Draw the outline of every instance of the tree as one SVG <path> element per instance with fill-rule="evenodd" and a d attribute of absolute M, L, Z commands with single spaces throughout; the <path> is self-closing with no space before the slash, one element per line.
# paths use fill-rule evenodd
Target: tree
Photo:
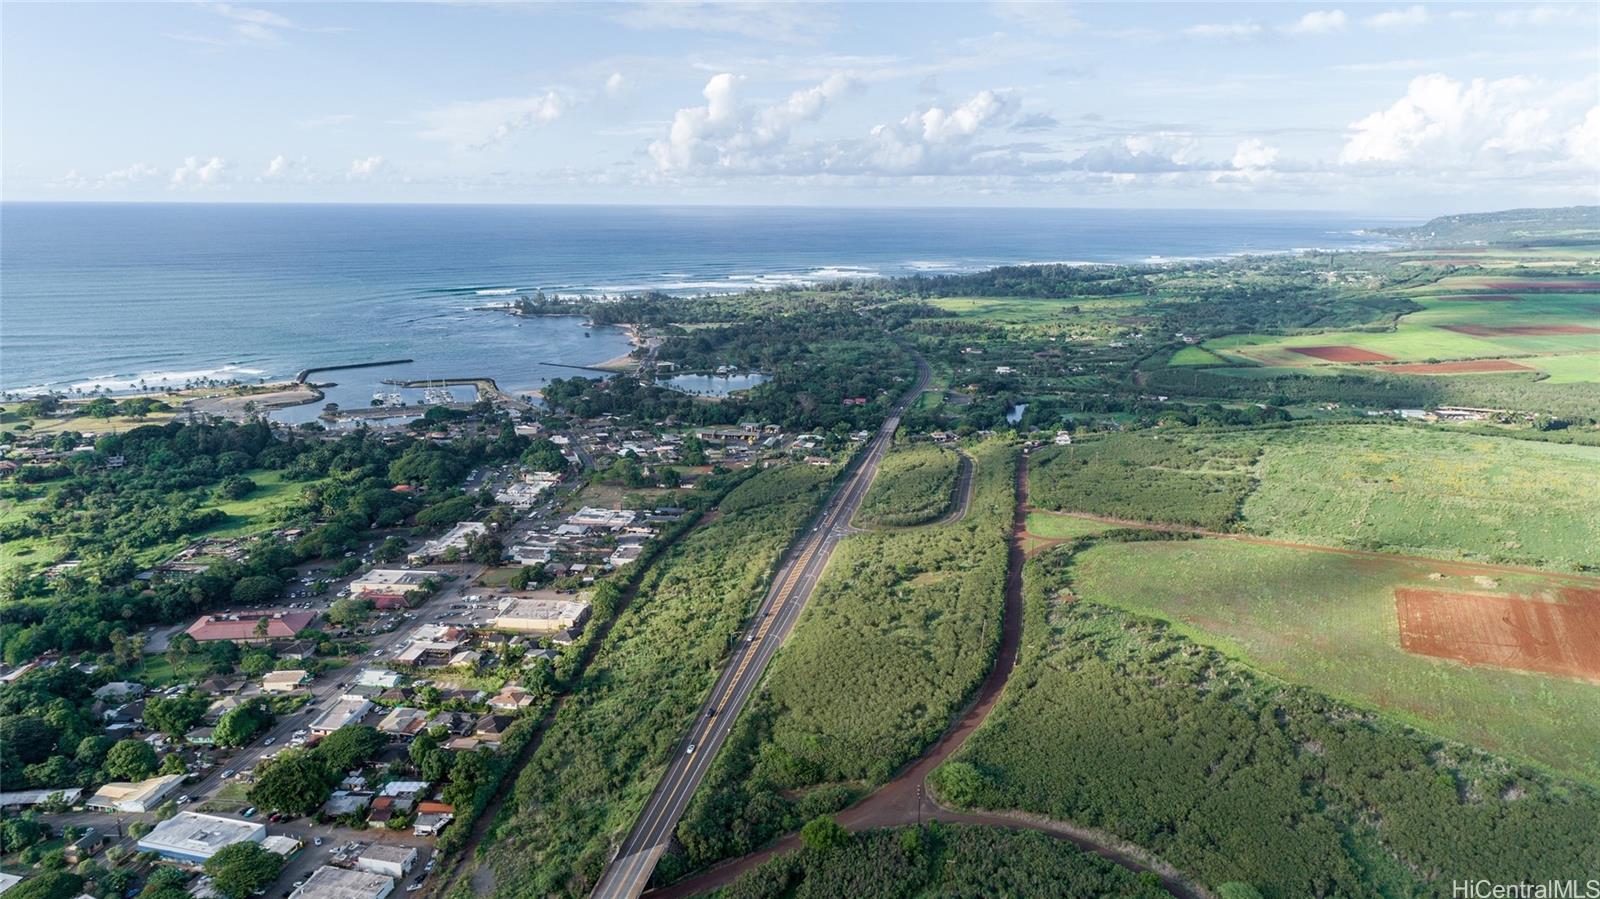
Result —
<path fill-rule="evenodd" d="M 282 581 L 270 575 L 251 575 L 242 578 L 234 584 L 231 593 L 232 599 L 237 603 L 248 605 L 255 605 L 269 602 L 277 598 L 283 589 Z"/>
<path fill-rule="evenodd" d="M 1256 888 L 1246 883 L 1233 881 L 1220 884 L 1217 890 L 1219 899 L 1262 899 L 1262 895 Z"/>
<path fill-rule="evenodd" d="M 0 852 L 7 854 L 19 851 L 35 844 L 46 838 L 48 834 L 48 828 L 37 820 L 31 812 L 8 818 L 0 825 Z"/>
<path fill-rule="evenodd" d="M 852 835 L 828 815 L 820 815 L 803 826 L 801 830 L 801 838 L 803 845 L 814 851 L 825 852 L 848 845 L 852 840 Z"/>
<path fill-rule="evenodd" d="M 59 735 L 57 730 L 42 719 L 29 715 L 11 715 L 0 719 L 0 752 L 23 764 L 37 763 L 45 759 L 55 750 Z"/>
<path fill-rule="evenodd" d="M 175 673 L 181 674 L 183 667 L 191 657 L 199 651 L 199 644 L 190 634 L 180 632 L 169 640 L 166 658 L 173 668 Z"/>
<path fill-rule="evenodd" d="M 253 842 L 240 842 L 223 847 L 204 862 L 204 869 L 211 877 L 215 888 L 230 899 L 244 899 L 276 878 L 281 871 L 283 858 Z"/>
<path fill-rule="evenodd" d="M 384 746 L 385 739 L 375 728 L 368 726 L 348 725 L 338 729 L 323 739 L 314 750 L 316 755 L 331 772 L 344 772 L 364 763 L 377 755 Z"/>
<path fill-rule="evenodd" d="M 369 617 L 374 607 L 373 601 L 359 597 L 349 597 L 336 600 L 331 604 L 324 617 L 333 624 L 345 627 L 351 627 L 364 621 Z"/>
<path fill-rule="evenodd" d="M 327 767 L 312 752 L 290 750 L 283 753 L 266 766 L 248 793 L 250 800 L 263 807 L 295 815 L 307 815 L 315 811 L 326 801 L 335 782 Z"/>
<path fill-rule="evenodd" d="M 469 536 L 466 545 L 466 554 L 472 561 L 485 565 L 495 565 L 504 559 L 504 546 L 499 537 L 489 533 L 485 532 Z"/>
<path fill-rule="evenodd" d="M 123 739 L 114 744 L 107 754 L 103 769 L 107 777 L 114 780 L 138 781 L 149 777 L 157 770 L 158 760 L 154 750 L 146 741 L 135 739 Z"/>
<path fill-rule="evenodd" d="M 272 655 L 267 652 L 258 650 L 253 650 L 243 654 L 239 667 L 241 672 L 252 677 L 258 677 L 273 669 L 274 659 Z"/>
<path fill-rule="evenodd" d="M 48 871 L 23 881 L 6 892 L 13 899 L 70 899 L 82 893 L 84 882 L 83 878 L 73 873 L 62 871 Z"/>
<path fill-rule="evenodd" d="M 205 646 L 208 667 L 211 672 L 219 674 L 230 673 L 239 662 L 240 652 L 238 645 L 230 640 L 209 641 Z"/>
<path fill-rule="evenodd" d="M 250 495 L 257 487 L 256 483 L 243 475 L 236 474 L 224 478 L 218 485 L 216 492 L 218 497 L 225 500 L 240 500 Z"/>
<path fill-rule="evenodd" d="M 196 726 L 202 719 L 209 704 L 205 697 L 190 692 L 182 695 L 171 697 L 155 696 L 148 700 L 143 715 L 146 724 L 172 737 L 181 737 Z"/>
<path fill-rule="evenodd" d="M 82 767 L 90 769 L 97 769 L 102 765 L 109 750 L 114 743 L 111 737 L 101 735 L 91 735 L 81 739 L 77 745 L 74 756 L 75 762 Z"/>
<path fill-rule="evenodd" d="M 222 715 L 213 732 L 214 741 L 220 746 L 243 746 L 250 742 L 261 730 L 272 722 L 273 718 L 271 711 L 263 700 L 257 699 L 230 710 Z"/>

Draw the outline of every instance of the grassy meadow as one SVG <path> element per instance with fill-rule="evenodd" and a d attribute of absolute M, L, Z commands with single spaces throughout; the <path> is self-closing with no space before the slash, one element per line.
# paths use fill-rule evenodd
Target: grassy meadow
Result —
<path fill-rule="evenodd" d="M 855 519 L 856 525 L 864 527 L 900 527 L 924 524 L 942 516 L 952 507 L 960 457 L 955 449 L 928 444 L 896 447 L 886 455 Z"/>
<path fill-rule="evenodd" d="M 1550 580 L 1536 576 L 1498 577 L 1494 588 L 1442 565 L 1255 544 L 1226 539 L 1099 544 L 1075 556 L 1070 585 L 1077 598 L 1167 620 L 1176 630 L 1268 673 L 1362 707 L 1375 709 L 1425 730 L 1600 784 L 1600 685 L 1535 674 L 1475 667 L 1401 651 L 1393 590 L 1399 587 L 1536 595 L 1553 587 Z"/>

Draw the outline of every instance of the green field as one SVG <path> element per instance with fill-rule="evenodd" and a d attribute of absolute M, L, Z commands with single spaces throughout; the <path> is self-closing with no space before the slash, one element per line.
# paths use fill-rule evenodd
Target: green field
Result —
<path fill-rule="evenodd" d="M 1600 497 L 1600 448 L 1386 426 L 1301 427 L 1228 437 L 1262 449 L 1256 472 L 1257 485 L 1243 504 L 1242 526 L 1249 531 L 1289 539 L 1434 555 L 1531 564 L 1567 569 L 1600 563 L 1600 514 L 1596 514 L 1596 497 Z"/>
<path fill-rule="evenodd" d="M 924 524 L 944 515 L 953 503 L 959 456 L 954 449 L 927 444 L 897 447 L 886 455 L 856 517 L 856 524 L 865 527 L 900 527 Z"/>
<path fill-rule="evenodd" d="M 1547 676 L 1476 667 L 1409 654 L 1400 649 L 1394 592 L 1398 586 L 1532 595 L 1553 587 L 1548 578 L 1500 576 L 1492 589 L 1462 573 L 1434 579 L 1441 566 L 1426 563 L 1377 559 L 1220 539 L 1100 544 L 1079 554 L 1071 568 L 1072 589 L 1079 598 L 1169 620 L 1180 631 L 1274 675 L 1364 707 L 1374 708 L 1426 730 L 1600 784 L 1600 686 Z"/>
<path fill-rule="evenodd" d="M 1186 346 L 1174 353 L 1167 361 L 1168 366 L 1202 366 L 1226 364 L 1228 360 L 1200 346 Z"/>
<path fill-rule="evenodd" d="M 1523 362 L 1549 375 L 1548 383 L 1600 383 L 1600 354 L 1581 354 L 1583 355 L 1545 356 Z"/>
<path fill-rule="evenodd" d="M 1586 876 L 1600 865 L 1593 821 L 1600 820 L 1600 793 L 1583 784 L 1560 780 L 1405 728 L 1300 687 L 1288 686 L 1188 639 L 1161 622 L 1081 599 L 1063 604 L 1048 597 L 1061 587 L 1064 550 L 1030 560 L 1026 570 L 1024 653 L 997 708 L 954 758 L 936 771 L 931 782 L 942 802 L 968 808 L 1017 809 L 1108 832 L 1142 847 L 1214 889 L 1227 882 L 1248 882 L 1269 899 L 1315 896 L 1448 896 L 1453 872 L 1468 871 L 1496 882 L 1530 882 Z"/>
<path fill-rule="evenodd" d="M 1100 533 L 1114 526 L 1089 519 L 1070 515 L 1035 511 L 1028 514 L 1026 520 L 1026 528 L 1029 534 L 1050 539 L 1068 539 Z"/>
<path fill-rule="evenodd" d="M 1568 569 L 1600 564 L 1600 516 L 1593 513 L 1600 490 L 1600 448 L 1391 425 L 1318 425 L 1287 428 L 1166 436 L 1130 432 L 1037 452 L 1031 469 L 1032 503 L 1040 509 L 1249 532 L 1303 542 Z"/>

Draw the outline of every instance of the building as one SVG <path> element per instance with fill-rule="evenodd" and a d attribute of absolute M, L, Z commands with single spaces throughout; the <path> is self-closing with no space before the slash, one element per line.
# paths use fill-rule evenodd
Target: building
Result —
<path fill-rule="evenodd" d="M 498 615 L 490 621 L 493 628 L 524 633 L 547 634 L 579 626 L 588 619 L 591 609 L 590 603 L 552 591 L 541 591 L 525 596 L 509 596 L 501 603 Z"/>
<path fill-rule="evenodd" d="M 105 833 L 89 833 L 63 845 L 63 857 L 68 865 L 77 865 L 101 851 L 110 841 L 110 836 Z"/>
<path fill-rule="evenodd" d="M 355 861 L 356 869 L 397 879 L 403 878 L 409 874 L 417 859 L 418 855 L 416 848 L 408 846 L 374 843 L 361 853 Z"/>
<path fill-rule="evenodd" d="M 402 676 L 396 672 L 380 669 L 364 669 L 358 674 L 356 682 L 358 685 L 376 687 L 383 689 L 389 689 L 399 685 Z"/>
<path fill-rule="evenodd" d="M 423 564 L 443 556 L 451 550 L 461 550 L 465 548 L 469 539 L 475 536 L 487 533 L 487 523 L 467 521 L 458 523 L 443 535 L 427 542 L 416 551 L 408 555 L 408 561 L 412 564 Z"/>
<path fill-rule="evenodd" d="M 445 828 L 453 819 L 453 808 L 449 805 L 441 802 L 428 801 L 417 804 L 413 826 L 413 834 L 419 836 L 435 836 Z"/>
<path fill-rule="evenodd" d="M 139 850 L 153 852 L 170 861 L 199 865 L 226 846 L 244 842 L 263 843 L 267 835 L 265 825 L 251 821 L 184 811 L 157 825 L 137 843 Z"/>
<path fill-rule="evenodd" d="M 122 702 L 142 697 L 146 691 L 145 685 L 139 683 L 114 681 L 107 683 L 94 691 L 92 695 L 95 699 L 108 702 Z"/>
<path fill-rule="evenodd" d="M 0 810 L 11 811 L 51 802 L 58 802 L 69 806 L 77 804 L 83 793 L 82 788 L 49 788 L 41 789 L 0 792 Z"/>
<path fill-rule="evenodd" d="M 290 899 L 386 899 L 394 890 L 395 880 L 391 877 L 366 871 L 351 870 L 322 865 L 306 881 L 291 894 Z"/>
<path fill-rule="evenodd" d="M 495 494 L 496 501 L 524 511 L 536 504 L 540 498 L 548 489 L 548 485 L 541 483 L 514 483 L 509 485 Z"/>
<path fill-rule="evenodd" d="M 347 725 L 359 724 L 372 708 L 372 703 L 365 699 L 346 696 L 341 698 L 328 708 L 311 724 L 309 729 L 314 736 L 323 737 Z"/>
<path fill-rule="evenodd" d="M 644 551 L 644 544 L 633 543 L 618 546 L 607 559 L 607 564 L 615 568 L 626 565 L 638 560 Z"/>
<path fill-rule="evenodd" d="M 409 741 L 426 729 L 429 713 L 425 710 L 406 707 L 398 707 L 387 713 L 377 726 L 377 730 L 393 740 Z"/>
<path fill-rule="evenodd" d="M 175 774 L 155 777 L 135 783 L 123 782 L 107 783 L 87 801 L 86 806 L 97 810 L 141 813 L 153 810 L 174 790 L 182 783 L 183 775 Z"/>
<path fill-rule="evenodd" d="M 1063 446 L 1072 444 L 1072 433 L 1063 430 L 1057 432 L 1052 441 L 1054 445 Z"/>
<path fill-rule="evenodd" d="M 631 524 L 637 515 L 633 510 L 616 510 L 584 507 L 567 519 L 567 523 L 579 527 L 600 527 L 616 530 Z"/>
<path fill-rule="evenodd" d="M 404 597 L 425 588 L 427 581 L 440 579 L 441 573 L 437 571 L 408 569 L 374 569 L 352 581 L 350 587 L 352 596 L 361 597 L 376 595 L 395 595 Z"/>
<path fill-rule="evenodd" d="M 305 670 L 292 669 L 288 670 L 270 672 L 263 676 L 261 684 L 263 691 L 271 693 L 293 692 L 311 681 L 311 675 Z"/>
<path fill-rule="evenodd" d="M 267 610 L 256 612 L 240 612 L 202 616 L 185 631 L 198 642 L 226 640 L 249 643 L 293 639 L 315 621 L 317 613 L 310 611 L 282 610 Z"/>
<path fill-rule="evenodd" d="M 287 859 L 304 846 L 303 842 L 293 837 L 279 834 L 280 835 L 268 835 L 261 843 L 262 847 L 268 851 L 275 853 Z"/>

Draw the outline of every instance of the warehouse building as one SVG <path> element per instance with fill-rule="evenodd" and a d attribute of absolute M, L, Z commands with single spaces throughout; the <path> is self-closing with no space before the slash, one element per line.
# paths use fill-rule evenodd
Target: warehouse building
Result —
<path fill-rule="evenodd" d="M 290 899 L 385 899 L 394 891 L 395 881 L 392 877 L 364 871 L 350 870 L 324 865 L 316 870 L 305 882 L 292 893 Z"/>
<path fill-rule="evenodd" d="M 535 594 L 507 597 L 500 606 L 498 616 L 491 620 L 493 628 L 524 633 L 549 634 L 577 627 L 587 620 L 590 614 L 590 603 L 552 591 L 541 591 Z"/>
<path fill-rule="evenodd" d="M 184 811 L 159 824 L 137 843 L 139 850 L 153 852 L 170 861 L 196 865 L 202 864 L 218 851 L 228 846 L 244 842 L 264 843 L 267 835 L 265 825 L 249 821 Z"/>
<path fill-rule="evenodd" d="M 182 783 L 183 775 L 175 774 L 155 777 L 135 783 L 125 782 L 108 782 L 87 801 L 87 807 L 98 810 L 141 813 L 153 810 L 173 791 Z"/>

